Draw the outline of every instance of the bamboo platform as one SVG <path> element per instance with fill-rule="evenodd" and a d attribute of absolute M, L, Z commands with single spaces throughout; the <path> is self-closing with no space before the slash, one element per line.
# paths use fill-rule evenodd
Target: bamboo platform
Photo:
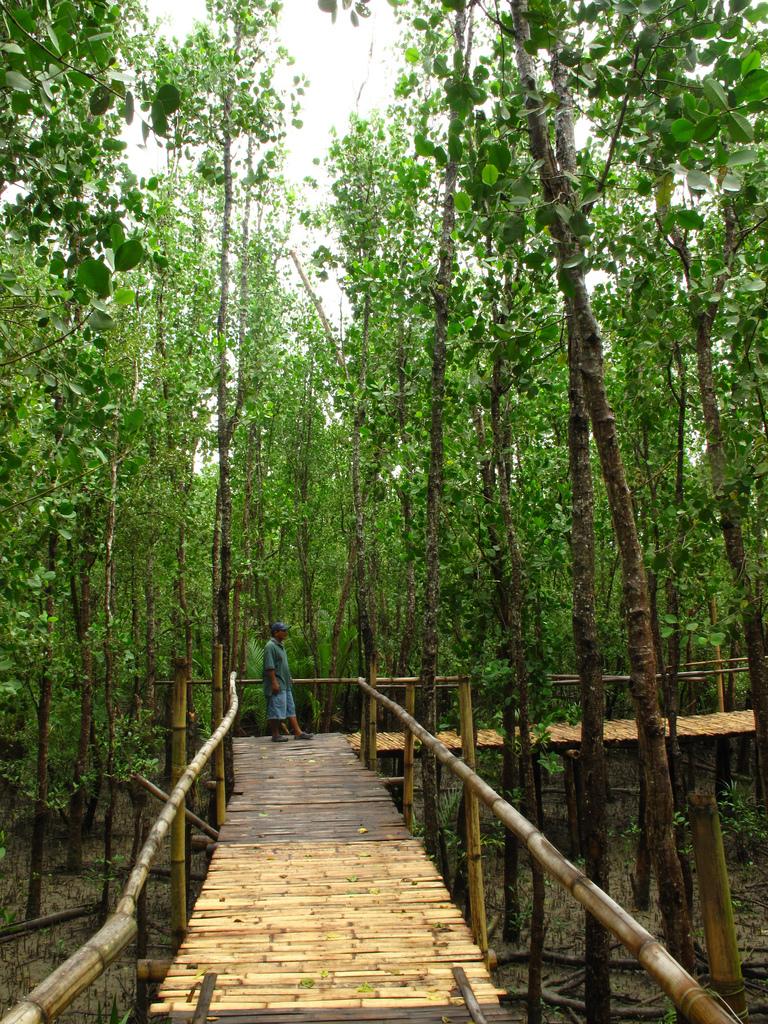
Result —
<path fill-rule="evenodd" d="M 152 1013 L 175 1022 L 191 1020 L 205 972 L 218 973 L 208 1019 L 244 1024 L 416 1021 L 422 1024 L 463 1024 L 470 1019 L 451 972 L 454 964 L 463 967 L 487 1018 L 498 1023 L 514 1019 L 501 1007 L 478 948 L 419 840 L 411 838 L 382 783 L 356 759 L 345 737 L 334 734 L 274 745 L 268 738 L 234 739 L 236 785 L 205 882 L 190 919 L 187 935 L 159 991 Z"/>
<path fill-rule="evenodd" d="M 682 741 L 705 738 L 730 737 L 755 734 L 754 714 L 751 710 L 741 711 L 681 717 L 677 721 L 678 738 Z M 631 746 L 637 744 L 637 727 L 634 719 L 605 721 L 604 744 L 611 746 Z M 555 724 L 548 728 L 546 738 L 548 748 L 561 751 L 578 748 L 581 742 L 581 725 Z M 377 751 L 381 755 L 402 753 L 404 747 L 402 733 L 378 732 L 377 737 Z M 503 747 L 503 737 L 493 729 L 478 729 L 476 745 L 478 749 L 493 749 Z M 437 733 L 437 738 L 452 751 L 461 751 L 461 739 L 455 731 Z M 360 744 L 359 733 L 349 735 L 347 739 L 353 751 L 358 752 Z M 535 743 L 539 737 L 531 736 Z"/>

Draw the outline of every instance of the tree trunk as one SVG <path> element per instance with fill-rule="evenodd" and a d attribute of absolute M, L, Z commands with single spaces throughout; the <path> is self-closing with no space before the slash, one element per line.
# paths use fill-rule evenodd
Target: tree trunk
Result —
<path fill-rule="evenodd" d="M 231 558 L 232 495 L 231 488 L 231 426 L 228 406 L 229 390 L 229 366 L 227 336 L 230 268 L 229 263 L 232 205 L 233 207 L 232 142 L 229 125 L 232 111 L 232 94 L 230 89 L 225 96 L 223 113 L 224 127 L 223 161 L 224 167 L 224 199 L 221 230 L 221 248 L 219 282 L 220 296 L 216 333 L 219 359 L 217 395 L 217 436 L 219 471 L 219 576 L 215 599 L 216 604 L 217 640 L 223 647 L 223 679 L 229 679 L 230 649 L 230 616 Z"/>
<path fill-rule="evenodd" d="M 762 793 L 768 795 L 768 669 L 759 602 L 748 570 L 740 512 L 737 502 L 730 496 L 726 482 L 727 464 L 712 363 L 712 329 L 719 306 L 719 299 L 707 305 L 696 317 L 696 348 L 699 386 L 707 440 L 707 452 L 714 496 L 717 504 L 726 554 L 742 613 L 742 624 L 749 668 L 749 675 L 755 723 L 755 736 Z M 729 207 L 726 216 L 726 237 L 735 231 L 734 215 Z M 733 245 L 726 241 L 726 260 Z"/>
<path fill-rule="evenodd" d="M 425 558 L 424 612 L 420 679 L 422 702 L 422 718 L 425 728 L 433 734 L 436 730 L 436 697 L 435 682 L 438 655 L 440 584 L 440 535 L 444 464 L 443 420 L 445 396 L 446 346 L 453 276 L 455 208 L 454 201 L 457 179 L 457 162 L 450 158 L 445 167 L 443 208 L 437 272 L 433 292 L 435 318 L 430 395 L 430 453 L 427 490 Z M 422 751 L 422 774 L 425 844 L 428 855 L 435 858 L 444 875 L 446 866 L 439 863 L 438 781 L 436 760 L 432 752 Z M 466 14 L 461 11 L 456 13 L 453 26 L 456 58 L 467 68 Z M 450 124 L 458 120 L 457 112 L 451 111 Z"/>
<path fill-rule="evenodd" d="M 144 703 L 153 711 L 153 717 L 157 718 L 156 695 L 157 663 L 156 642 L 156 618 L 154 584 L 154 553 L 151 546 L 147 552 L 145 590 L 145 610 L 146 620 L 145 629 L 146 651 L 146 677 Z"/>
<path fill-rule="evenodd" d="M 370 298 L 366 295 L 364 307 L 363 327 L 358 378 L 358 394 L 354 417 L 351 472 L 355 521 L 355 535 L 354 542 L 358 596 L 358 610 L 359 632 L 362 641 L 367 670 L 375 663 L 377 655 L 376 640 L 375 605 L 368 571 L 365 520 L 365 504 L 361 478 L 361 432 L 365 417 L 365 402 L 370 319 Z"/>
<path fill-rule="evenodd" d="M 332 629 L 330 655 L 329 677 L 334 677 L 338 675 L 339 642 L 346 609 L 352 589 L 356 563 L 355 539 L 354 535 L 349 538 L 347 563 Z M 334 686 L 328 685 L 325 692 L 321 725 L 321 731 L 328 733 L 331 729 L 334 703 Z"/>
<path fill-rule="evenodd" d="M 53 642 L 55 627 L 55 578 L 47 580 L 45 588 L 46 648 L 41 672 L 40 689 L 37 705 L 37 775 L 33 825 L 30 847 L 29 882 L 26 912 L 26 919 L 41 917 L 42 885 L 45 845 L 49 816 L 48 800 L 49 784 L 49 750 L 50 714 L 53 680 Z M 51 529 L 48 536 L 46 568 L 49 573 L 55 573 L 58 544 L 58 534 Z"/>
<path fill-rule="evenodd" d="M 586 400 L 599 456 L 622 566 L 623 600 L 627 615 L 631 689 L 638 728 L 638 741 L 646 773 L 651 848 L 659 884 L 659 901 L 667 943 L 673 955 L 688 969 L 693 970 L 694 962 L 690 917 L 674 836 L 674 806 L 666 751 L 665 730 L 658 703 L 656 669 L 645 568 L 619 444 L 614 414 L 606 398 L 602 352 L 602 340 L 585 281 L 583 264 L 572 265 L 582 254 L 580 243 L 563 220 L 550 226 L 557 248 L 561 285 L 572 306 L 582 346 L 581 369 Z M 549 203 L 576 207 L 579 203 L 564 167 L 575 165 L 575 156 L 562 157 L 564 166 L 560 168 L 550 143 L 550 127 L 546 108 L 538 97 L 534 63 L 524 46 L 531 39 L 526 0 L 512 0 L 516 63 L 527 103 L 530 152 L 538 164 L 544 199 Z M 561 106 L 556 115 L 555 130 L 559 156 L 573 148 L 573 115 Z"/>
<path fill-rule="evenodd" d="M 110 883 L 112 870 L 113 826 L 117 792 L 117 782 L 115 772 L 115 728 L 116 712 L 114 694 L 114 660 L 113 637 L 114 609 L 113 587 L 114 583 L 114 544 L 116 524 L 117 477 L 117 464 L 114 456 L 110 465 L 110 493 L 105 534 L 104 573 L 104 630 L 103 645 L 104 667 L 104 702 L 107 727 L 107 748 L 106 769 L 108 797 L 104 820 L 104 842 L 103 849 L 104 869 L 100 910 L 100 920 L 105 920 L 109 912 Z"/>
<path fill-rule="evenodd" d="M 509 446 L 502 420 L 501 399 L 507 389 L 503 377 L 503 362 L 497 358 L 494 363 L 491 397 L 491 417 L 496 478 L 505 532 L 506 549 L 509 562 L 509 622 L 506 636 L 507 656 L 511 666 L 515 693 L 507 695 L 506 703 L 517 697 L 517 724 L 520 748 L 520 769 L 527 814 L 530 821 L 539 828 L 541 823 L 530 740 L 529 685 L 523 624 L 525 595 L 523 577 L 523 560 L 513 519 L 509 489 L 510 481 Z M 541 1004 L 543 953 L 545 929 L 544 907 L 545 895 L 543 870 L 537 861 L 531 858 L 532 896 L 528 974 L 527 1013 L 529 1023 L 539 1024 L 542 1015 Z"/>
<path fill-rule="evenodd" d="M 573 635 L 581 686 L 582 736 L 580 754 L 584 816 L 583 826 L 586 873 L 593 882 L 605 891 L 609 891 L 609 866 L 607 836 L 607 778 L 603 740 L 605 701 L 595 599 L 594 500 L 590 452 L 589 418 L 584 397 L 580 369 L 580 343 L 572 313 L 569 309 L 569 461 L 572 492 L 572 517 L 571 542 L 573 569 Z M 610 1013 L 609 932 L 587 912 L 585 924 L 585 999 L 587 1019 L 593 1024 L 608 1024 Z"/>
<path fill-rule="evenodd" d="M 72 582 L 73 600 L 73 612 L 81 658 L 82 674 L 80 692 L 80 724 L 77 749 L 73 769 L 73 789 L 69 803 L 67 858 L 67 869 L 72 872 L 80 872 L 83 861 L 83 825 L 86 801 L 85 777 L 90 741 L 94 679 L 93 670 L 93 653 L 90 634 L 91 620 L 91 586 L 90 573 L 96 554 L 86 547 L 83 539 L 79 559 L 80 564 L 79 579 L 79 600 L 74 601 L 74 596 L 77 592 L 77 581 L 73 578 Z"/>

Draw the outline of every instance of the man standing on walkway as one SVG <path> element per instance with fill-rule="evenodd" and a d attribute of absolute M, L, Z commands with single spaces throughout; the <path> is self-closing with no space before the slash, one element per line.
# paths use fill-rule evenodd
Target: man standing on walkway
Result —
<path fill-rule="evenodd" d="M 292 678 L 284 645 L 289 627 L 284 623 L 279 621 L 270 624 L 271 637 L 265 646 L 263 664 L 263 684 L 265 697 L 267 704 L 267 721 L 273 743 L 288 741 L 289 737 L 281 733 L 280 728 L 281 722 L 287 719 L 295 738 L 305 740 L 313 738 L 313 734 L 302 730 L 297 720 L 292 688 Z"/>

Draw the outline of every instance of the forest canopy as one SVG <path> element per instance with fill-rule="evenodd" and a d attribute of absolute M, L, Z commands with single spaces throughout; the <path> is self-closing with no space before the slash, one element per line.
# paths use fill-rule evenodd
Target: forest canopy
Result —
<path fill-rule="evenodd" d="M 279 2 L 209 0 L 209 18 L 177 46 L 157 32 L 141 4 L 28 0 L 0 5 L 4 79 L 0 82 L 2 270 L 0 277 L 0 769 L 5 780 L 35 799 L 35 850 L 40 851 L 50 810 L 66 812 L 72 865 L 77 866 L 87 800 L 154 758 L 175 659 L 184 659 L 192 678 L 210 678 L 212 644 L 224 645 L 225 670 L 256 677 L 270 621 L 289 620 L 295 676 L 420 675 L 426 724 L 444 725 L 433 686 L 437 672 L 472 674 L 479 721 L 528 738 L 528 725 L 581 717 L 598 736 L 603 712 L 603 673 L 631 677 L 607 688 L 609 711 L 637 715 L 658 842 L 656 870 L 671 885 L 666 938 L 683 959 L 692 955 L 689 931 L 674 921 L 680 891 L 672 835 L 680 797 L 670 780 L 659 714 L 718 710 L 716 688 L 685 685 L 684 665 L 723 656 L 748 658 L 720 705 L 754 708 L 763 800 L 768 792 L 768 703 L 764 635 L 768 340 L 766 294 L 768 57 L 764 27 L 768 6 L 740 0 L 595 0 L 591 2 L 419 0 L 398 3 L 397 80 L 387 106 L 368 117 L 353 116 L 321 156 L 330 186 L 320 200 L 288 186 L 283 173 L 286 123 L 299 120 L 306 81 L 300 66 L 282 87 L 289 58 L 278 38 Z M 352 725 L 329 689 L 323 707 L 308 693 L 306 711 L 326 728 Z M 373 3 L 321 0 L 306 18 L 366 17 Z M 167 154 L 162 173 L 142 175 L 133 154 L 135 133 Z M 265 712 L 255 689 L 244 698 L 248 728 L 263 729 Z M 327 280 L 339 283 L 343 315 L 323 306 Z M 583 691 L 555 687 L 558 672 L 579 675 Z M 196 707 L 202 732 L 209 728 L 207 699 Z M 33 884 L 28 913 L 40 909 Z"/>

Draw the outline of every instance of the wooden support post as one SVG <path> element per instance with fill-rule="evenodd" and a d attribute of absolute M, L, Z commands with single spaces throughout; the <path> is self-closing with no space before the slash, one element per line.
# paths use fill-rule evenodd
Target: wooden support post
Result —
<path fill-rule="evenodd" d="M 139 971 L 139 965 L 147 955 L 149 934 L 149 925 L 147 907 L 147 882 L 140 889 L 136 904 L 137 935 L 136 940 L 137 972 L 136 993 L 134 1009 L 136 1024 L 147 1024 L 150 1004 L 148 986 Z M 149 831 L 149 826 L 146 820 L 142 820 L 141 833 L 141 846 L 143 847 L 146 842 Z"/>
<path fill-rule="evenodd" d="M 725 698 L 723 668 L 722 663 L 721 647 L 718 643 L 715 647 L 715 674 L 717 689 L 718 712 L 725 712 Z M 711 624 L 714 628 L 717 623 L 717 608 L 716 599 L 713 595 L 710 600 L 710 618 Z"/>
<path fill-rule="evenodd" d="M 562 757 L 564 772 L 564 784 L 566 804 L 568 818 L 570 854 L 571 858 L 577 859 L 582 856 L 582 847 L 579 814 L 578 785 L 575 762 L 571 751 L 566 751 Z"/>
<path fill-rule="evenodd" d="M 368 737 L 366 766 L 373 772 L 377 772 L 377 718 L 378 706 L 375 698 L 370 697 L 368 701 L 368 708 L 367 731 Z M 372 660 L 369 667 L 369 685 L 375 690 L 377 685 L 377 661 Z"/>
<path fill-rule="evenodd" d="M 220 829 L 224 823 L 226 815 L 226 796 L 224 746 L 223 741 L 217 747 L 214 754 L 214 768 L 216 792 L 216 828 Z M 223 718 L 223 644 L 216 644 L 214 648 L 213 687 L 213 732 L 219 727 Z"/>
<path fill-rule="evenodd" d="M 404 731 L 403 786 L 403 816 L 407 828 L 412 834 L 414 825 L 413 814 L 414 782 L 414 735 L 407 727 Z M 405 710 L 412 718 L 415 714 L 415 686 L 409 683 L 406 687 L 405 698 Z"/>
<path fill-rule="evenodd" d="M 690 793 L 689 798 L 689 810 L 702 916 L 709 963 L 710 982 L 712 987 L 742 1020 L 747 1020 L 748 1012 L 729 887 L 729 883 L 717 805 L 713 795 L 709 793 Z"/>
<path fill-rule="evenodd" d="M 488 958 L 488 943 L 483 876 L 478 797 L 465 784 L 464 791 L 466 834 L 466 848 L 472 930 L 474 938 L 484 957 Z M 462 746 L 462 756 L 466 765 L 474 772 L 476 761 L 474 728 L 471 692 L 469 680 L 459 682 L 460 723 Z"/>
<path fill-rule="evenodd" d="M 187 920 L 186 909 L 186 844 L 185 839 L 186 825 L 184 804 L 181 804 L 174 817 L 171 829 L 171 927 L 173 948 L 178 949 L 182 942 L 186 933 Z M 186 734 L 187 686 L 188 666 L 185 660 L 179 658 L 175 664 L 175 674 L 172 711 L 172 768 L 171 789 L 176 786 L 186 768 Z"/>
<path fill-rule="evenodd" d="M 370 696 L 364 691 L 359 689 L 360 697 L 360 738 L 359 757 L 363 765 L 366 766 L 368 762 L 368 730 L 369 706 Z"/>
<path fill-rule="evenodd" d="M 206 972 L 204 976 L 200 991 L 196 1008 L 191 1020 L 190 1024 L 206 1024 L 208 1017 L 217 978 L 217 972 Z"/>

